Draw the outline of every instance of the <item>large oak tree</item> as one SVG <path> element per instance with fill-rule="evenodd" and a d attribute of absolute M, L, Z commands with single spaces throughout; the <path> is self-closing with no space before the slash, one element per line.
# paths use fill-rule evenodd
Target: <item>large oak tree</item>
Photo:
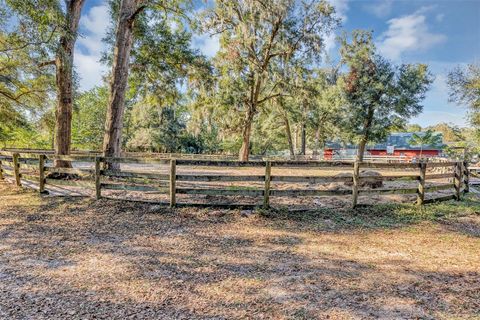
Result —
<path fill-rule="evenodd" d="M 54 147 L 56 155 L 66 155 L 70 154 L 71 138 L 71 127 L 73 103 L 73 93 L 74 89 L 73 72 L 74 47 L 78 32 L 78 26 L 82 8 L 85 0 L 65 0 L 64 6 L 58 1 L 39 0 L 34 2 L 25 0 L 7 0 L 8 9 L 15 17 L 9 29 L 8 35 L 2 39 L 2 52 L 8 60 L 13 56 L 20 56 L 27 51 L 28 60 L 37 62 L 34 67 L 38 69 L 50 66 L 55 66 L 56 100 L 56 123 Z M 69 161 L 56 161 L 55 166 L 70 166 Z M 17 103 L 21 96 L 11 96 Z M 35 91 L 32 86 L 30 92 Z M 39 70 L 37 76 L 41 76 Z"/>
<path fill-rule="evenodd" d="M 242 143 L 239 153 L 239 160 L 248 160 L 249 156 L 252 127 L 255 117 L 263 106 L 271 99 L 282 96 L 283 92 L 275 79 L 272 65 L 275 60 L 284 59 L 290 59 L 295 56 L 302 56 L 306 58 L 319 55 L 324 45 L 324 37 L 337 22 L 334 16 L 334 9 L 325 1 L 274 0 L 270 1 L 248 0 L 231 1 L 227 0 L 217 0 L 213 7 L 206 11 L 203 26 L 203 30 L 221 34 L 221 49 L 216 58 L 217 70 L 219 70 L 219 96 L 225 97 L 225 102 L 242 118 L 239 123 L 240 127 Z"/>
<path fill-rule="evenodd" d="M 148 95 L 159 100 L 170 98 L 176 94 L 176 83 L 177 79 L 188 75 L 187 66 L 195 58 L 195 54 L 188 51 L 185 45 L 189 38 L 179 30 L 178 34 L 172 31 L 174 22 L 179 23 L 184 19 L 187 11 L 184 7 L 185 1 L 180 0 L 176 1 L 121 0 L 112 2 L 113 12 L 116 19 L 116 26 L 114 34 L 113 54 L 111 58 L 112 70 L 110 81 L 109 97 L 103 146 L 103 154 L 107 157 L 117 157 L 121 154 L 125 107 L 125 99 L 128 85 L 131 84 L 136 91 L 135 98 L 140 99 Z M 117 168 L 116 164 L 107 162 L 107 166 L 113 169 Z M 133 69 L 133 77 L 129 79 L 129 74 Z"/>

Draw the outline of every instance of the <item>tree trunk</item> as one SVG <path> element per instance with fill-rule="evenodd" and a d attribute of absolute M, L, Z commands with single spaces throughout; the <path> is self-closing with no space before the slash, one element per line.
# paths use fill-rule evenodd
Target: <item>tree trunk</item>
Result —
<path fill-rule="evenodd" d="M 116 41 L 114 49 L 114 53 L 112 71 L 112 78 L 110 84 L 110 90 L 105 127 L 105 131 L 103 145 L 103 155 L 106 157 L 119 157 L 121 153 L 122 132 L 125 103 L 125 96 L 128 78 L 130 53 L 133 41 L 133 23 L 136 15 L 139 11 L 138 4 L 139 0 L 121 0 L 119 15 L 116 32 Z M 106 166 L 111 169 L 119 169 L 119 165 L 107 162 Z"/>
<path fill-rule="evenodd" d="M 366 146 L 368 142 L 370 134 L 370 130 L 372 125 L 374 113 L 374 107 L 370 105 L 369 105 L 367 113 L 367 116 L 364 121 L 363 132 L 363 133 L 359 146 L 359 148 L 357 156 L 357 160 L 361 162 L 364 158 L 364 154 Z"/>
<path fill-rule="evenodd" d="M 313 155 L 319 155 L 320 143 L 320 128 L 318 127 L 315 131 L 315 139 L 314 146 Z"/>
<path fill-rule="evenodd" d="M 290 155 L 293 158 L 295 154 L 292 136 L 290 124 L 290 122 L 288 118 L 288 114 L 284 107 L 284 102 L 283 97 L 279 97 L 277 101 L 278 101 L 279 111 L 283 120 L 285 127 L 285 131 L 287 139 Z"/>
<path fill-rule="evenodd" d="M 56 72 L 57 103 L 56 112 L 56 125 L 54 145 L 55 155 L 69 155 L 71 147 L 71 127 L 73 104 L 73 66 L 74 46 L 76 41 L 79 21 L 84 0 L 72 0 L 66 2 L 65 30 L 63 31 L 57 51 L 55 60 Z M 55 160 L 55 167 L 71 167 L 70 161 Z"/>
<path fill-rule="evenodd" d="M 306 119 L 307 105 L 305 100 L 303 103 L 302 117 L 301 136 L 301 150 L 300 154 L 303 155 L 307 154 L 306 153 Z"/>
<path fill-rule="evenodd" d="M 305 120 L 302 124 L 301 131 L 301 150 L 300 154 L 302 155 L 305 155 L 306 153 L 306 125 Z"/>
<path fill-rule="evenodd" d="M 289 147 L 290 155 L 293 157 L 295 154 L 292 136 L 289 120 L 287 114 L 283 114 L 284 121 L 287 138 Z"/>
<path fill-rule="evenodd" d="M 296 124 L 295 126 L 294 124 L 293 137 L 293 141 L 294 149 L 296 150 L 300 149 L 298 147 L 298 124 Z"/>
<path fill-rule="evenodd" d="M 364 136 L 361 140 L 359 144 L 359 147 L 357 156 L 357 160 L 361 162 L 362 162 L 364 158 L 364 154 L 366 146 L 368 139 L 368 138 Z"/>
<path fill-rule="evenodd" d="M 251 129 L 253 121 L 254 113 L 251 107 L 248 107 L 242 131 L 242 145 L 239 152 L 239 160 L 242 161 L 249 161 L 250 147 Z"/>

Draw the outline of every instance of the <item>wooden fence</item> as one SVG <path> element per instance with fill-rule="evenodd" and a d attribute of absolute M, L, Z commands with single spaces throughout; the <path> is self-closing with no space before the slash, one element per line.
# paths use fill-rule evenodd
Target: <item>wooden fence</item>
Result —
<path fill-rule="evenodd" d="M 466 162 L 416 163 L 395 163 L 332 161 L 247 161 L 217 160 L 136 158 L 132 157 L 118 158 L 107 158 L 88 154 L 65 156 L 56 156 L 49 154 L 23 153 L 0 151 L 0 179 L 9 178 L 18 186 L 22 186 L 22 180 L 37 182 L 39 192 L 44 193 L 48 185 L 59 186 L 70 186 L 91 189 L 97 199 L 102 198 L 102 190 L 151 191 L 165 195 L 170 206 L 183 205 L 190 205 L 190 203 L 179 203 L 177 195 L 244 196 L 258 199 L 257 205 L 270 206 L 272 197 L 350 196 L 352 208 L 358 206 L 358 195 L 373 194 L 416 194 L 416 203 L 420 205 L 431 202 L 453 199 L 460 200 L 462 193 L 469 191 L 469 170 Z M 254 168 L 262 174 L 247 174 L 235 175 L 218 173 L 213 174 L 179 173 L 178 170 L 183 167 L 232 168 Z M 292 168 L 339 169 L 347 175 L 286 175 L 272 174 L 272 168 Z M 361 188 L 364 179 L 373 180 L 407 180 L 416 181 L 416 187 L 374 188 Z M 119 164 L 168 165 L 167 172 L 152 170 L 148 172 L 136 170 L 114 170 L 104 169 L 106 162 Z M 312 184 L 346 183 L 352 186 L 346 189 L 325 190 L 311 189 L 300 187 L 276 188 L 271 185 L 283 183 L 299 185 L 307 183 Z M 222 187 L 212 188 L 198 187 L 198 182 L 234 182 L 251 183 L 257 185 L 250 187 Z M 399 175 L 362 176 L 361 169 L 403 170 Z M 70 160 L 74 168 L 54 168 L 53 160 Z M 426 194 L 441 190 L 452 190 L 453 194 L 426 199 Z M 75 175 L 75 179 L 62 180 L 49 178 L 52 173 L 61 173 Z M 451 182 L 426 187 L 426 181 L 450 178 Z M 432 168 L 453 168 L 451 173 L 426 172 Z M 223 203 L 229 206 L 233 204 Z"/>

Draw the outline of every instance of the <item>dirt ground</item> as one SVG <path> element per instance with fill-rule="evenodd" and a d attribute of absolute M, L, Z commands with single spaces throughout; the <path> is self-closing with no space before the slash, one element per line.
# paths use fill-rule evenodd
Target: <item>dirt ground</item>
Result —
<path fill-rule="evenodd" d="M 0 184 L 0 319 L 373 319 L 480 319 L 480 205 L 477 199 L 426 206 L 422 210 L 409 205 L 373 207 L 342 211 L 329 209 L 310 212 L 216 210 L 212 209 L 185 208 L 172 210 L 162 206 L 109 200 L 95 201 L 89 198 L 42 198 L 30 191 L 14 189 L 11 184 Z"/>

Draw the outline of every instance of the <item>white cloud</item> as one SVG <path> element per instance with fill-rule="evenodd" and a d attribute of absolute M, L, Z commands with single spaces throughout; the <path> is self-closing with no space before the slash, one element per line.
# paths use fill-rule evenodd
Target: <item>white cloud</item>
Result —
<path fill-rule="evenodd" d="M 435 16 L 435 20 L 438 22 L 442 22 L 445 16 L 445 14 L 441 13 L 440 13 Z"/>
<path fill-rule="evenodd" d="M 102 76 L 107 70 L 106 66 L 100 63 L 101 53 L 105 48 L 105 44 L 101 41 L 105 37 L 110 19 L 109 9 L 107 5 L 103 5 L 93 7 L 84 15 L 80 19 L 81 34 L 77 41 L 75 52 L 75 59 L 74 63 L 77 71 L 80 77 L 80 90 L 88 90 L 97 85 L 102 84 Z"/>
<path fill-rule="evenodd" d="M 193 47 L 198 48 L 202 53 L 208 57 L 212 57 L 216 55 L 220 48 L 220 39 L 219 35 L 214 35 L 212 36 L 208 34 L 204 34 L 202 35 L 198 35 L 193 37 Z"/>
<path fill-rule="evenodd" d="M 109 9 L 107 5 L 96 6 L 91 8 L 87 14 L 82 16 L 80 21 L 80 25 L 87 30 L 95 35 L 104 34 L 104 32 L 109 25 L 110 19 Z"/>
<path fill-rule="evenodd" d="M 390 59 L 397 60 L 406 52 L 420 51 L 424 51 L 434 46 L 443 42 L 447 39 L 445 35 L 437 33 L 433 33 L 429 31 L 426 21 L 426 17 L 423 13 L 429 8 L 421 8 L 420 10 L 410 15 L 403 16 L 399 18 L 390 19 L 388 22 L 389 26 L 388 30 L 381 35 L 377 45 L 380 53 Z"/>
<path fill-rule="evenodd" d="M 376 1 L 370 4 L 365 6 L 365 9 L 369 12 L 380 18 L 383 18 L 389 16 L 392 10 L 393 6 L 393 0 L 383 0 L 379 1 Z"/>
<path fill-rule="evenodd" d="M 106 67 L 99 62 L 99 58 L 97 56 L 93 55 L 84 54 L 77 52 L 75 56 L 75 64 L 77 72 L 80 76 L 80 90 L 85 91 L 90 89 L 103 83 L 102 76 L 106 71 Z"/>
<path fill-rule="evenodd" d="M 346 22 L 347 18 L 346 12 L 347 12 L 349 8 L 348 4 L 348 0 L 329 0 L 329 3 L 333 6 L 335 7 L 336 15 L 340 18 L 342 22 Z"/>

